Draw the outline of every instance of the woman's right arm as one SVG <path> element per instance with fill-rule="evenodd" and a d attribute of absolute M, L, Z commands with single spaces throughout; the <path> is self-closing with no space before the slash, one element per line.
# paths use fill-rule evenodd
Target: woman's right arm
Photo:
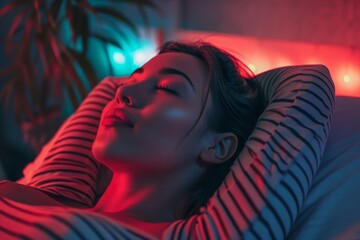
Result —
<path fill-rule="evenodd" d="M 247 141 L 243 150 L 232 166 L 230 171 L 225 180 L 206 205 L 200 209 L 200 214 L 194 215 L 186 220 L 179 220 L 170 225 L 162 235 L 162 239 L 284 239 L 287 235 L 301 209 L 302 204 L 312 183 L 320 163 L 329 132 L 334 100 L 334 85 L 327 68 L 321 65 L 303 65 L 278 68 L 259 75 L 268 105 L 258 121 L 255 129 Z"/>
<path fill-rule="evenodd" d="M 114 96 L 114 91 L 119 82 L 127 78 L 117 78 L 107 77 L 98 84 L 89 94 L 79 107 L 62 125 L 55 135 L 43 148 L 37 158 L 24 169 L 24 177 L 17 182 L 29 186 L 39 189 L 55 198 L 72 205 L 78 202 L 84 206 L 91 207 L 95 205 L 98 197 L 104 192 L 108 184 L 109 178 L 102 177 L 100 183 L 98 175 L 101 174 L 109 175 L 111 173 L 106 168 L 93 157 L 91 149 L 93 141 L 95 138 L 102 111 L 104 107 Z"/>
<path fill-rule="evenodd" d="M 68 206 L 57 201 L 49 196 L 38 189 L 24 185 L 13 182 L 6 180 L 0 180 L 0 197 L 4 197 L 20 203 L 26 204 L 34 206 Z"/>

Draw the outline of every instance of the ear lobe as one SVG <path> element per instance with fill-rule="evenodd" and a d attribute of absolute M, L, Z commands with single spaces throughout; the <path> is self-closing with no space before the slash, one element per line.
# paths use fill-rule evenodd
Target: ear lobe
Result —
<path fill-rule="evenodd" d="M 216 151 L 214 146 L 209 146 L 211 147 L 208 147 L 201 152 L 200 157 L 203 162 L 214 162 L 216 155 Z"/>

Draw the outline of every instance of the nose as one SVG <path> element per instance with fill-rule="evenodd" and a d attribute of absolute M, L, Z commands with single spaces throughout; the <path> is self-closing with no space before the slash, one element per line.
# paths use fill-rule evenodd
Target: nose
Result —
<path fill-rule="evenodd" d="M 124 91 L 124 87 L 125 83 L 120 83 L 118 87 L 117 88 L 115 96 L 115 100 L 117 104 L 124 104 L 130 106 L 134 105 L 134 98 L 129 96 L 130 95 L 126 92 L 128 91 Z"/>
<path fill-rule="evenodd" d="M 137 108 L 141 105 L 143 101 L 144 95 L 140 88 L 139 83 L 132 81 L 133 82 L 128 82 L 124 83 L 124 82 L 120 83 L 118 87 L 115 95 L 115 99 L 116 103 L 121 104 L 127 105 L 128 106 Z"/>

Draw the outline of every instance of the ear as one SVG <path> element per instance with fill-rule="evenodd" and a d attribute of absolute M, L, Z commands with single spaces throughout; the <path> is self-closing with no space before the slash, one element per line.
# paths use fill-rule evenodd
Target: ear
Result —
<path fill-rule="evenodd" d="M 215 137 L 212 144 L 208 145 L 204 148 L 200 154 L 200 159 L 201 157 L 202 162 L 206 163 L 206 165 L 218 164 L 223 163 L 231 158 L 236 151 L 237 150 L 238 140 L 235 134 L 231 133 L 218 133 Z"/>

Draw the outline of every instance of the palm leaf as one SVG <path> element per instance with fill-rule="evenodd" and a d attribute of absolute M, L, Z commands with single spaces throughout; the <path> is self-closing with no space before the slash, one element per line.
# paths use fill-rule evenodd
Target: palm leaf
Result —
<path fill-rule="evenodd" d="M 31 107 L 28 101 L 27 100 L 24 87 L 22 84 L 16 84 L 16 96 L 14 102 L 14 110 L 16 114 L 15 113 L 15 118 L 18 123 L 20 122 L 22 117 L 25 116 L 31 121 L 34 121 L 34 115 L 32 111 L 31 112 Z M 16 79 L 19 81 L 20 81 L 20 79 Z"/>
<path fill-rule="evenodd" d="M 109 2 L 120 3 L 126 3 L 136 5 L 138 9 L 142 19 L 143 19 L 145 27 L 148 28 L 150 27 L 149 19 L 146 13 L 145 7 L 146 8 L 152 8 L 150 9 L 156 10 L 159 15 L 163 16 L 163 13 L 161 8 L 158 8 L 158 7 L 153 1 L 149 0 L 112 0 Z"/>
<path fill-rule="evenodd" d="M 51 47 L 52 53 L 55 57 L 58 63 L 61 65 L 63 64 L 63 60 L 62 58 L 60 49 L 62 46 L 61 42 L 58 40 L 57 36 L 53 34 L 50 30 L 47 30 L 46 33 L 46 37 L 49 42 L 49 46 Z"/>
<path fill-rule="evenodd" d="M 78 105 L 78 101 L 76 95 L 76 94 L 71 84 L 71 81 L 70 80 L 66 80 L 65 83 L 65 91 L 66 89 L 69 95 L 70 101 L 73 107 L 74 111 L 76 110 L 79 104 Z"/>
<path fill-rule="evenodd" d="M 78 6 L 74 6 L 73 9 L 73 13 L 74 13 L 76 17 L 74 17 L 73 22 L 73 26 L 72 26 L 74 31 L 75 37 L 74 36 L 75 42 L 80 36 L 82 45 L 83 52 L 87 52 L 89 33 L 89 21 L 87 13 L 81 8 Z"/>
<path fill-rule="evenodd" d="M 110 57 L 107 49 L 107 43 L 103 43 L 105 42 L 101 43 L 101 45 L 103 48 L 104 54 L 105 52 L 107 62 L 109 67 L 109 75 L 111 75 L 111 76 L 115 74 L 113 74 L 114 70 L 113 72 L 113 67 L 111 63 Z"/>
<path fill-rule="evenodd" d="M 74 58 L 78 63 L 85 75 L 90 84 L 91 88 L 95 87 L 97 84 L 97 75 L 91 63 L 87 58 L 86 55 L 79 53 L 71 49 L 68 50 L 71 52 L 74 57 Z"/>
<path fill-rule="evenodd" d="M 73 7 L 71 1 L 72 0 L 66 0 L 66 14 L 67 20 L 69 23 L 71 35 L 71 37 L 74 44 L 76 40 L 76 37 L 74 31 L 74 18 Z"/>
<path fill-rule="evenodd" d="M 44 0 L 34 0 L 34 8 L 36 13 L 37 23 L 37 30 L 38 32 L 42 32 L 42 17 L 41 8 L 44 3 Z"/>
<path fill-rule="evenodd" d="M 14 77 L 12 77 L 6 84 L 0 92 L 0 99 L 5 98 L 5 102 L 4 100 L 5 105 L 4 106 L 7 111 L 10 106 L 10 97 L 13 95 L 14 91 L 15 81 L 16 81 Z"/>
<path fill-rule="evenodd" d="M 10 65 L 5 67 L 4 66 L 1 70 L 0 68 L 0 79 L 1 81 L 1 77 L 14 74 L 17 70 L 16 66 L 14 65 Z"/>
<path fill-rule="evenodd" d="M 37 102 L 37 104 L 39 107 L 39 112 L 45 112 L 46 110 L 46 103 L 48 99 L 49 93 L 50 79 L 48 79 L 45 75 L 42 80 L 42 83 L 40 87 L 40 91 L 39 102 Z"/>
<path fill-rule="evenodd" d="M 15 18 L 10 27 L 8 34 L 8 39 L 6 44 L 6 48 L 8 56 L 12 55 L 11 54 L 10 50 L 12 49 L 15 33 L 20 31 L 16 31 L 22 26 L 20 25 L 24 17 L 27 10 L 28 9 L 23 9 Z"/>
<path fill-rule="evenodd" d="M 146 28 L 149 28 L 149 21 L 145 10 L 143 6 L 138 6 L 139 11 L 141 16 L 144 21 L 144 24 Z"/>
<path fill-rule="evenodd" d="M 88 11 L 89 11 L 93 14 L 96 14 L 96 12 L 93 6 L 89 4 L 87 0 L 79 0 L 78 3 L 81 7 Z"/>
<path fill-rule="evenodd" d="M 88 48 L 89 30 L 89 20 L 87 15 L 85 13 L 82 19 L 82 23 L 79 30 L 82 42 L 83 53 L 86 53 Z"/>
<path fill-rule="evenodd" d="M 107 23 L 109 26 L 111 30 L 112 28 L 113 32 L 112 33 L 108 33 L 115 36 L 116 35 L 120 37 L 121 37 L 122 40 L 129 43 L 133 41 L 133 38 L 130 36 L 128 32 L 122 30 L 125 30 L 120 26 L 119 25 L 116 21 L 110 21 Z M 117 38 L 118 40 L 118 37 Z"/>
<path fill-rule="evenodd" d="M 36 24 L 36 15 L 35 11 L 33 11 L 29 14 L 28 19 L 25 23 L 24 27 L 23 34 L 21 42 L 23 43 L 21 45 L 22 47 L 24 49 L 19 51 L 26 51 L 30 50 L 32 46 L 32 42 L 33 38 L 31 38 L 31 34 L 33 33 L 34 27 Z"/>
<path fill-rule="evenodd" d="M 87 94 L 86 89 L 83 82 L 79 76 L 73 64 L 74 63 L 69 62 L 66 64 L 66 68 L 68 72 L 70 78 L 75 85 L 77 90 L 79 91 L 81 100 L 82 99 L 85 98 Z"/>
<path fill-rule="evenodd" d="M 99 33 L 95 32 L 90 32 L 89 36 L 90 36 L 101 41 L 102 42 L 109 43 L 121 49 L 123 49 L 123 47 L 118 43 L 119 42 L 107 36 L 105 36 Z"/>
<path fill-rule="evenodd" d="M 12 11 L 19 7 L 24 6 L 24 0 L 15 0 L 7 4 L 0 9 L 0 16 L 7 14 Z M 30 0 L 28 3 L 31 4 Z"/>
<path fill-rule="evenodd" d="M 36 38 L 35 41 L 39 55 L 43 68 L 45 72 L 45 76 L 49 75 L 49 73 L 50 67 L 48 66 L 49 60 L 48 61 L 49 55 L 46 53 L 48 53 L 47 46 L 48 45 L 44 44 L 44 39 L 43 35 L 45 34 L 36 34 Z"/>
<path fill-rule="evenodd" d="M 102 5 L 93 6 L 89 0 L 13 0 L 0 9 L 0 17 L 14 11 L 16 14 L 10 25 L 6 40 L 6 52 L 13 63 L 10 68 L 1 69 L 0 76 L 6 76 L 6 81 L 0 94 L 0 98 L 5 98 L 7 105 L 13 104 L 18 121 L 24 116 L 31 121 L 35 119 L 34 111 L 41 114 L 46 114 L 47 110 L 46 102 L 50 95 L 54 93 L 62 99 L 62 88 L 68 92 L 72 106 L 76 109 L 82 99 L 86 97 L 86 85 L 81 78 L 78 71 L 82 72 L 92 89 L 97 83 L 97 77 L 96 72 L 86 55 L 89 37 L 97 39 L 104 48 L 111 72 L 112 74 L 112 67 L 106 45 L 111 44 L 123 50 L 117 36 L 122 36 L 126 41 L 126 34 L 119 30 L 119 23 L 125 24 L 137 37 L 139 34 L 136 26 L 128 17 L 108 3 L 104 6 L 104 1 L 100 1 Z M 117 32 L 116 37 L 107 33 L 90 31 L 90 17 L 96 14 L 110 21 L 105 22 Z M 145 7 L 158 9 L 152 0 L 114 0 L 109 2 L 117 3 L 124 2 L 136 5 L 147 27 L 149 26 L 149 21 Z M 77 40 L 81 40 L 82 51 L 66 47 L 62 41 L 59 30 L 63 22 L 69 23 L 72 41 L 75 47 Z M 36 47 L 32 46 L 33 42 Z"/>
<path fill-rule="evenodd" d="M 103 14 L 114 18 L 128 26 L 138 37 L 138 31 L 134 23 L 131 21 L 123 14 L 117 10 L 113 8 L 104 6 L 95 6 L 94 8 L 97 13 Z"/>
<path fill-rule="evenodd" d="M 65 1 L 61 0 L 54 0 L 51 5 L 50 7 L 47 15 L 48 17 L 49 18 L 53 19 L 54 23 L 56 21 L 62 4 Z"/>
<path fill-rule="evenodd" d="M 148 7 L 157 8 L 156 4 L 151 0 L 110 0 L 110 2 L 122 3 L 126 3 L 138 5 L 138 6 L 140 5 Z"/>
<path fill-rule="evenodd" d="M 33 72 L 32 68 L 30 64 L 31 58 L 25 56 L 30 53 L 28 52 L 24 52 L 25 57 L 24 57 L 23 61 L 19 62 L 18 66 L 19 72 L 17 82 L 17 84 L 21 86 L 21 91 L 25 86 L 30 95 L 30 98 L 28 102 L 27 100 L 27 103 L 32 102 L 30 103 L 35 103 L 39 100 L 37 100 L 36 87 L 34 83 L 33 82 L 32 76 L 34 75 Z M 19 90 L 19 88 L 16 89 Z"/>

